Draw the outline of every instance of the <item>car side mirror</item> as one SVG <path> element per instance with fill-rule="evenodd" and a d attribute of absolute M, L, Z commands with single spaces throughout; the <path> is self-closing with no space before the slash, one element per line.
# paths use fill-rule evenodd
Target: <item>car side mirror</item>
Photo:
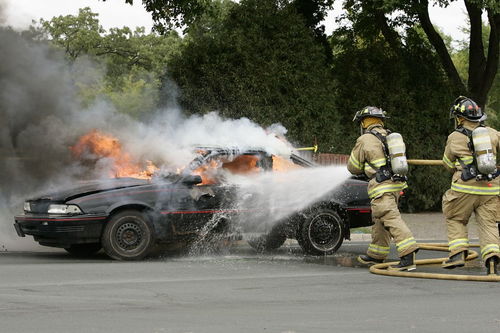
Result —
<path fill-rule="evenodd" d="M 181 181 L 183 185 L 196 185 L 202 183 L 203 180 L 202 179 L 200 175 L 186 175 L 188 176 L 184 176 Z"/>

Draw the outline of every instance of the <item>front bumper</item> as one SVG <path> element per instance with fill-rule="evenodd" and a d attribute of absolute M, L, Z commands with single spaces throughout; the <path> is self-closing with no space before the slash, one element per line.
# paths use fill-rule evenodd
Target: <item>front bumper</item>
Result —
<path fill-rule="evenodd" d="M 73 244 L 90 243 L 100 242 L 100 240 L 107 216 L 91 215 L 59 216 L 26 214 L 26 215 L 15 216 L 15 221 L 14 226 L 19 237 L 25 237 L 27 234 L 33 236 L 35 241 L 39 242 L 42 245 L 56 247 L 68 247 Z"/>

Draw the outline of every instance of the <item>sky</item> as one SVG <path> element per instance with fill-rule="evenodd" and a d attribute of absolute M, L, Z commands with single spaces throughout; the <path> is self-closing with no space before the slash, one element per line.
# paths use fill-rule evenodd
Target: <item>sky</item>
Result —
<path fill-rule="evenodd" d="M 132 28 L 138 26 L 144 26 L 148 32 L 152 26 L 152 20 L 150 14 L 146 12 L 140 0 L 135 0 L 133 6 L 126 4 L 124 0 L 108 0 L 104 2 L 100 0 L 0 0 L 0 4 L 3 6 L 5 23 L 17 29 L 25 29 L 30 25 L 32 20 L 38 20 L 39 18 L 50 19 L 55 16 L 64 15 L 76 15 L 79 8 L 88 6 L 95 12 L 99 13 L 99 19 L 102 26 L 106 29 L 113 27 L 120 27 L 127 26 Z M 462 40 L 466 37 L 459 29 L 465 25 L 466 20 L 465 9 L 463 1 L 457 1 L 452 3 L 449 8 L 445 9 L 437 7 L 431 7 L 430 12 L 433 23 L 441 28 L 446 34 L 450 35 L 456 40 Z M 335 17 L 340 13 L 338 8 L 330 12 L 324 23 L 326 28 L 326 32 L 329 33 L 335 28 Z"/>

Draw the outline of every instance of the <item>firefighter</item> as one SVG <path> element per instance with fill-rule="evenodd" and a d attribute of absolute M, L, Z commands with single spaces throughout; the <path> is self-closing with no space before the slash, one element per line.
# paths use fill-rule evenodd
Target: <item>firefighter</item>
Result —
<path fill-rule="evenodd" d="M 384 121 L 387 117 L 385 111 L 373 106 L 367 106 L 356 113 L 353 121 L 360 121 L 361 135 L 357 140 L 348 161 L 348 170 L 355 175 L 366 175 L 370 180 L 368 186 L 368 194 L 371 199 L 372 217 L 374 224 L 372 228 L 372 241 L 367 250 L 367 254 L 358 256 L 357 260 L 363 264 L 370 265 L 383 262 L 389 253 L 391 237 L 394 238 L 397 248 L 400 261 L 397 265 L 389 266 L 388 270 L 399 271 L 408 271 L 416 269 L 415 257 L 418 247 L 412 233 L 402 218 L 398 209 L 398 202 L 401 191 L 407 187 L 406 180 L 407 165 L 405 153 L 405 147 L 400 134 L 392 133 L 384 127 Z"/>
<path fill-rule="evenodd" d="M 498 230 L 496 224 L 498 197 L 500 190 L 499 178 L 497 178 L 496 155 L 500 143 L 497 130 L 484 126 L 483 122 L 486 118 L 486 114 L 482 110 L 471 98 L 460 96 L 453 104 L 450 111 L 450 118 L 455 119 L 455 129 L 448 137 L 443 157 L 444 167 L 453 173 L 451 187 L 443 194 L 442 207 L 446 219 L 449 251 L 449 258 L 441 265 L 448 269 L 465 266 L 469 243 L 467 225 L 473 211 L 478 225 L 482 260 L 484 260 L 488 275 L 497 275 L 500 255 Z"/>

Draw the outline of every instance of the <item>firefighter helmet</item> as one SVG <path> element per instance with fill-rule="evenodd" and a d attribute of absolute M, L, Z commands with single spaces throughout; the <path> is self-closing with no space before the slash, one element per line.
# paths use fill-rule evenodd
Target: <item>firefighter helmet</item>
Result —
<path fill-rule="evenodd" d="M 379 108 L 372 106 L 367 106 L 362 109 L 356 112 L 355 117 L 354 115 L 353 121 L 360 121 L 363 119 L 367 117 L 374 117 L 383 119 L 388 118 L 390 117 L 386 116 L 386 112 Z"/>
<path fill-rule="evenodd" d="M 469 98 L 464 96 L 459 96 L 454 102 L 450 110 L 450 118 L 457 117 L 457 116 L 462 117 L 470 121 L 475 122 L 480 122 L 486 120 L 487 116 L 477 104 L 476 102 Z"/>

